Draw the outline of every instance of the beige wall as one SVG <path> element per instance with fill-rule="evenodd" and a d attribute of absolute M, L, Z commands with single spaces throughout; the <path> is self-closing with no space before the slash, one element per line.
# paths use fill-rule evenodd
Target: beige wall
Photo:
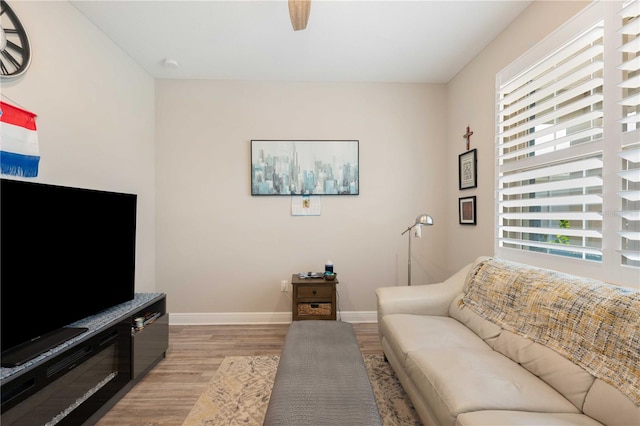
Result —
<path fill-rule="evenodd" d="M 490 255 L 494 254 L 495 220 L 495 113 L 495 79 L 497 73 L 585 7 L 592 2 L 572 1 L 535 1 L 502 33 L 464 68 L 447 86 L 447 164 L 451 165 L 447 178 L 447 196 L 448 216 L 455 220 L 447 221 L 447 233 L 450 238 L 450 244 L 445 245 L 447 253 L 447 269 L 456 270 L 481 255 Z M 457 171 L 458 155 L 466 151 L 463 135 L 468 124 L 473 132 L 470 149 L 478 149 L 478 188 L 458 190 Z M 477 196 L 477 226 L 459 225 L 457 220 L 458 197 Z"/>
<path fill-rule="evenodd" d="M 32 67 L 22 79 L 2 83 L 2 94 L 37 114 L 42 158 L 39 182 L 139 193 L 136 291 L 166 291 L 170 313 L 289 312 L 291 293 L 280 293 L 278 284 L 296 271 L 321 270 L 326 259 L 333 260 L 340 282 L 340 308 L 345 312 L 375 311 L 375 287 L 407 284 L 407 237 L 399 234 L 422 212 L 432 214 L 436 226 L 424 229 L 422 240 L 413 240 L 413 284 L 436 282 L 480 255 L 493 253 L 494 147 L 494 74 L 587 4 L 583 2 L 536 2 L 447 85 L 190 81 L 159 80 L 155 82 L 67 2 L 14 2 L 10 4 L 25 23 L 33 41 L 34 57 Z M 321 217 L 292 217 L 290 197 L 250 197 L 250 141 L 256 139 L 360 139 L 361 195 L 354 197 L 323 197 Z M 479 150 L 479 188 L 458 191 L 457 156 L 465 150 L 462 135 L 467 124 L 474 130 L 471 146 Z M 458 196 L 478 196 L 478 226 L 458 226 Z"/>
<path fill-rule="evenodd" d="M 171 313 L 244 312 L 291 312 L 291 292 L 280 293 L 280 281 L 300 271 L 322 271 L 325 260 L 332 259 L 339 279 L 339 306 L 342 311 L 375 311 L 375 288 L 388 285 L 407 285 L 407 236 L 399 235 L 421 212 L 429 212 L 437 225 L 423 231 L 423 239 L 412 242 L 414 253 L 412 280 L 414 284 L 434 282 L 450 273 L 442 268 L 446 217 L 441 201 L 445 195 L 442 183 L 445 132 L 444 86 L 415 84 L 292 83 L 158 80 L 156 84 L 157 258 L 157 289 L 167 293 Z M 360 196 L 322 196 L 322 211 L 319 217 L 291 216 L 291 197 L 251 197 L 250 192 L 250 139 L 359 139 Z"/>
<path fill-rule="evenodd" d="M 153 108 L 154 91 L 153 79 L 89 22 L 68 2 L 33 1 L 26 2 L 14 1 L 9 3 L 26 27 L 32 46 L 32 63 L 26 74 L 19 79 L 1 83 L 3 100 L 36 113 L 41 160 L 38 177 L 32 181 L 63 185 L 134 193 L 138 194 L 138 226 L 136 282 L 136 292 L 155 291 L 154 171 Z"/>

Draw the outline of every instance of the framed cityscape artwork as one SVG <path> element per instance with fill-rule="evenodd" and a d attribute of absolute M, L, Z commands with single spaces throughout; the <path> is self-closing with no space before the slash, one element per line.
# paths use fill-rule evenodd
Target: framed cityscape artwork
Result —
<path fill-rule="evenodd" d="M 359 195 L 359 140 L 251 140 L 251 196 L 332 195 Z"/>
<path fill-rule="evenodd" d="M 477 150 L 474 149 L 459 155 L 459 190 L 477 187 Z"/>

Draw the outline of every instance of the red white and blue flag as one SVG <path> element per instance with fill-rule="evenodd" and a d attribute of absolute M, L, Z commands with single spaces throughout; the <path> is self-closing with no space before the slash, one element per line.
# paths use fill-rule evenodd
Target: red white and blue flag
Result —
<path fill-rule="evenodd" d="M 25 177 L 36 177 L 38 174 L 38 168 L 40 157 L 39 153 L 38 140 L 35 118 L 35 114 L 4 102 L 0 101 L 0 172 L 3 174 Z"/>

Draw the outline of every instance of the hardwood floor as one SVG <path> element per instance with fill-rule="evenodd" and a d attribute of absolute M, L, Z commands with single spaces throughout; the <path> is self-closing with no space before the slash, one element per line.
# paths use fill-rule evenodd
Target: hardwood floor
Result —
<path fill-rule="evenodd" d="M 204 390 L 225 356 L 279 355 L 288 329 L 288 325 L 224 325 L 222 326 L 170 326 L 168 355 L 108 412 L 100 420 L 96 425 L 103 426 L 120 426 L 181 425 L 198 398 Z M 353 324 L 362 354 L 382 354 L 376 323 Z"/>

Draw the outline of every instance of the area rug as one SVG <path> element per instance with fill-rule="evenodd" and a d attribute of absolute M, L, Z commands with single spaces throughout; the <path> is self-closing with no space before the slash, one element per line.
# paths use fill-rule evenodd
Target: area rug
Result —
<path fill-rule="evenodd" d="M 262 426 L 279 361 L 279 356 L 231 356 L 224 359 L 205 391 L 199 398 L 182 426 L 218 426 L 249 425 Z M 391 368 L 381 355 L 363 355 L 381 417 L 385 426 L 405 425 L 421 425 L 416 412 Z"/>

